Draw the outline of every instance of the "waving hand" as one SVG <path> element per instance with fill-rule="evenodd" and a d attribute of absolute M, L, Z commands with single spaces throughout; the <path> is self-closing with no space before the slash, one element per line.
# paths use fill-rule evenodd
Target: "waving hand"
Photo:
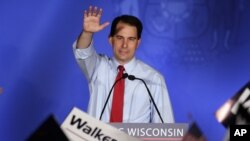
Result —
<path fill-rule="evenodd" d="M 109 25 L 109 24 L 110 23 L 106 22 L 102 24 L 100 24 L 100 20 L 102 15 L 102 9 L 100 8 L 98 9 L 95 5 L 94 9 L 91 5 L 89 8 L 89 9 L 84 11 L 84 15 L 83 30 L 86 32 L 94 33 L 99 31 L 105 28 L 105 27 Z"/>
<path fill-rule="evenodd" d="M 104 11 L 100 8 L 98 9 L 95 5 L 94 9 L 92 6 L 89 6 L 89 9 L 84 11 L 83 26 L 83 30 L 77 41 L 77 43 L 76 47 L 79 48 L 86 48 L 90 45 L 92 38 L 93 34 L 96 32 L 100 31 L 109 25 L 109 22 L 106 22 L 102 24 L 100 24 L 100 20 L 102 15 L 102 11 Z"/>

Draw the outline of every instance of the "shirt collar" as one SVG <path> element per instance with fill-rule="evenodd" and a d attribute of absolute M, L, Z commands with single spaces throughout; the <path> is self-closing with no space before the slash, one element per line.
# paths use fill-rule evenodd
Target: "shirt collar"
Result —
<path fill-rule="evenodd" d="M 136 65 L 136 59 L 134 56 L 129 62 L 124 65 L 123 65 L 125 69 L 125 72 L 129 74 L 131 74 L 131 73 L 133 69 Z M 115 57 L 114 56 L 112 60 L 114 68 L 116 68 L 120 65 L 118 61 L 117 61 Z"/>

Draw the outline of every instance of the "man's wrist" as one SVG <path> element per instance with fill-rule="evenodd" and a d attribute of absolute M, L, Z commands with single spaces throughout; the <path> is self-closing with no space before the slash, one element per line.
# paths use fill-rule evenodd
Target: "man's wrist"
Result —
<path fill-rule="evenodd" d="M 91 32 L 82 31 L 80 35 L 77 40 L 76 48 L 87 48 L 91 43 L 93 35 L 93 33 Z"/>

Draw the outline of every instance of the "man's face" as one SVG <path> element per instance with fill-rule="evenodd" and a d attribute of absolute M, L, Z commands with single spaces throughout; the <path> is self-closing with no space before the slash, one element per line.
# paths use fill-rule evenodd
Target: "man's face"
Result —
<path fill-rule="evenodd" d="M 137 36 L 137 30 L 135 26 L 133 26 L 120 22 L 119 21 L 116 28 L 117 32 L 114 36 L 109 38 L 109 41 L 112 46 L 114 55 L 118 62 L 123 65 L 128 62 L 134 57 L 135 53 L 136 50 L 140 42 L 140 41 Z"/>

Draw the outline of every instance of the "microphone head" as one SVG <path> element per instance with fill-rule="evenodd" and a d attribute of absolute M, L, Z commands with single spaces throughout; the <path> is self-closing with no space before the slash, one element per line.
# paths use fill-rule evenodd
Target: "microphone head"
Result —
<path fill-rule="evenodd" d="M 122 77 L 124 79 L 128 77 L 128 74 L 126 73 L 124 73 Z"/>
<path fill-rule="evenodd" d="M 130 80 L 135 80 L 137 78 L 133 75 L 129 75 L 128 78 Z"/>

